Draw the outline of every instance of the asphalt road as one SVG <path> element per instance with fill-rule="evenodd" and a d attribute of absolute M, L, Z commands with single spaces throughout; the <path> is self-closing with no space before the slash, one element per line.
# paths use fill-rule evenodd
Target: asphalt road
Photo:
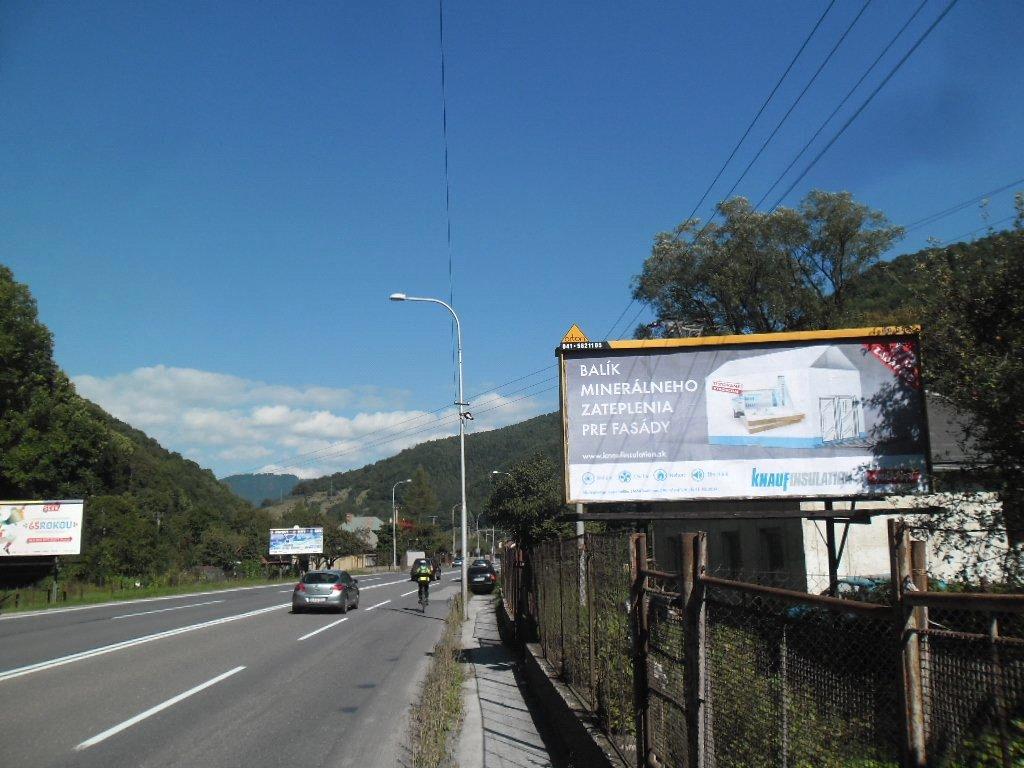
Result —
<path fill-rule="evenodd" d="M 14 767 L 85 766 L 164 766 L 253 767 L 277 765 L 320 767 L 404 765 L 407 715 L 448 612 L 448 599 L 458 592 L 457 572 L 449 572 L 431 586 L 431 604 L 422 615 L 416 601 L 415 584 L 398 573 L 360 578 L 360 607 L 344 616 L 335 613 L 291 614 L 291 584 L 119 603 L 113 605 L 0 616 L 0 710 L 3 718 L 0 765 Z"/>

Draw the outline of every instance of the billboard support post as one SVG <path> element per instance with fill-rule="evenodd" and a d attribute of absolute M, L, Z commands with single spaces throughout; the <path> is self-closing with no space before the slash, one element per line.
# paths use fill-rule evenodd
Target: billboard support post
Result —
<path fill-rule="evenodd" d="M 58 585 L 59 563 L 59 557 L 54 557 L 53 580 L 51 590 L 51 603 L 56 603 L 58 594 Z"/>
<path fill-rule="evenodd" d="M 838 590 L 838 570 L 839 558 L 836 547 L 835 525 L 834 519 L 829 515 L 826 520 L 826 531 L 828 566 L 828 576 L 829 580 L 828 595 L 836 598 Z M 825 508 L 827 512 L 831 512 L 833 505 L 831 500 L 825 501 Z"/>

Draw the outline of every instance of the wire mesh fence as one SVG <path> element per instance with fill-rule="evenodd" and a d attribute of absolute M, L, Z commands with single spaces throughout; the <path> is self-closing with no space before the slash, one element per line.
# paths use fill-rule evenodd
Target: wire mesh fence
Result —
<path fill-rule="evenodd" d="M 709 765 L 725 768 L 799 765 L 833 767 L 853 765 L 896 766 L 900 761 L 898 650 L 890 611 L 880 606 L 875 617 L 797 601 L 792 594 L 785 601 L 735 588 L 709 587 L 706 600 L 707 638 L 705 684 L 705 751 Z"/>
<path fill-rule="evenodd" d="M 505 561 L 506 601 L 520 626 L 534 627 L 544 655 L 592 714 L 627 764 L 716 768 L 808 767 L 841 768 L 1024 766 L 1024 597 L 933 593 L 914 588 L 910 570 L 899 565 L 889 579 L 866 580 L 837 591 L 838 598 L 774 586 L 767 574 L 748 575 L 745 581 L 708 574 L 698 556 L 674 573 L 658 572 L 647 556 L 644 536 L 624 534 L 546 542 Z"/>
<path fill-rule="evenodd" d="M 1024 766 L 1024 628 L 1021 613 L 936 608 L 924 608 L 926 629 L 920 631 L 921 684 L 924 706 L 924 728 L 927 752 L 932 765 Z"/>

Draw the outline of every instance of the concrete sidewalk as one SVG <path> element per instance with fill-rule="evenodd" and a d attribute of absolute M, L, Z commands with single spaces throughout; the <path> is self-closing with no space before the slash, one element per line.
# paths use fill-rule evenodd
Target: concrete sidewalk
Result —
<path fill-rule="evenodd" d="M 456 759 L 460 768 L 522 768 L 527 766 L 550 768 L 553 764 L 525 702 L 513 671 L 515 660 L 510 650 L 504 646 L 499 636 L 493 596 L 471 596 L 462 634 L 462 645 L 466 659 L 467 679 L 463 686 L 463 700 L 465 716 L 456 751 Z"/>

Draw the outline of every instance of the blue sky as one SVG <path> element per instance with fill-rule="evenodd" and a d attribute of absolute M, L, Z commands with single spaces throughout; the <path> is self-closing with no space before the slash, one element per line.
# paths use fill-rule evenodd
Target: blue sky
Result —
<path fill-rule="evenodd" d="M 449 296 L 442 154 L 437 4 L 426 2 L 362 3 L 6 2 L 0 8 L 0 256 L 31 289 L 56 340 L 56 357 L 87 396 L 220 474 L 286 464 L 291 455 L 321 451 L 292 469 L 308 475 L 364 463 L 422 439 L 455 431 L 436 409 L 453 400 L 450 323 L 440 307 L 387 302 L 390 292 Z M 686 218 L 822 11 L 826 2 L 481 3 L 445 1 L 445 21 L 455 303 L 464 323 L 467 391 L 472 394 L 554 364 L 553 347 L 573 322 L 602 338 L 629 303 L 629 286 L 657 234 Z M 845 189 L 902 224 L 1023 177 L 1024 5 L 1014 0 L 962 0 L 786 200 L 793 205 L 811 188 Z M 757 201 L 918 4 L 874 0 L 737 191 Z M 727 191 L 863 3 L 838 0 L 702 209 L 703 216 Z M 476 401 L 478 429 L 515 421 L 557 406 L 540 373 Z M 823 144 L 946 5 L 931 0 L 819 140 Z M 985 226 L 974 206 L 909 234 L 893 255 Z M 1012 190 L 988 204 L 992 222 L 1012 214 Z M 423 428 L 384 444 L 394 426 Z M 628 336 L 633 306 L 612 334 Z"/>

